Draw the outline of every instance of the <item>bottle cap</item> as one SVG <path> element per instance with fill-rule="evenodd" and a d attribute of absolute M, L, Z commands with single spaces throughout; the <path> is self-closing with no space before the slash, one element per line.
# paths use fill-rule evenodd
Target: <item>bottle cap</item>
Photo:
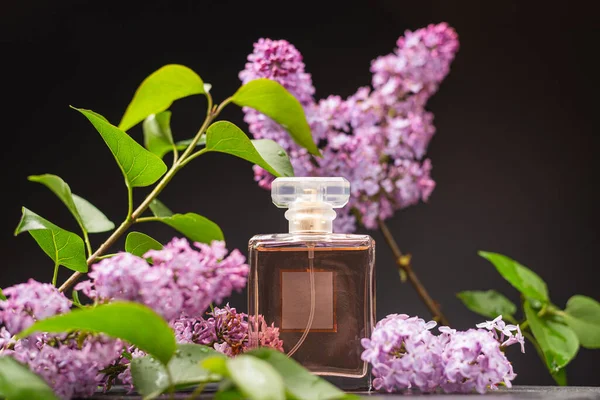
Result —
<path fill-rule="evenodd" d="M 290 208 L 284 215 L 289 222 L 289 232 L 322 233 L 332 232 L 332 222 L 336 217 L 336 212 L 332 209 L 344 207 L 348 202 L 350 195 L 350 184 L 345 178 L 337 177 L 296 177 L 292 178 L 277 178 L 273 181 L 271 194 L 273 203 L 280 208 Z"/>
<path fill-rule="evenodd" d="M 273 203 L 280 208 L 289 208 L 291 204 L 303 202 L 320 203 L 325 203 L 332 208 L 341 208 L 347 204 L 350 196 L 350 184 L 345 178 L 339 177 L 290 177 L 286 178 L 276 178 L 272 184 L 271 194 Z"/>

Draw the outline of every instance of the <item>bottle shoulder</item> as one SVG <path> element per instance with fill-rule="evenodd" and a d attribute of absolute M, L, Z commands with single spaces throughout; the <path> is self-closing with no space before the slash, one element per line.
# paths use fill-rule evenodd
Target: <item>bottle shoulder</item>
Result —
<path fill-rule="evenodd" d="M 371 236 L 367 235 L 330 233 L 314 234 L 284 233 L 278 234 L 260 234 L 251 238 L 249 242 L 249 248 L 268 247 L 284 247 L 288 246 L 315 247 L 335 247 L 339 246 L 350 247 L 370 247 L 374 246 L 375 242 Z"/>

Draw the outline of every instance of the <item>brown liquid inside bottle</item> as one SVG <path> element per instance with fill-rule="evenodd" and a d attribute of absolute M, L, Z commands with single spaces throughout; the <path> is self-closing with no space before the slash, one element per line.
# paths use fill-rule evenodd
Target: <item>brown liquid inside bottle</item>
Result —
<path fill-rule="evenodd" d="M 344 389 L 367 389 L 370 385 L 368 366 L 360 357 L 363 350 L 359 340 L 370 336 L 374 321 L 374 241 L 367 235 L 326 234 L 297 234 L 263 235 L 254 237 L 249 243 L 251 270 L 249 281 L 249 315 L 263 315 L 267 323 L 274 323 L 280 330 L 280 337 L 284 343 L 284 351 L 314 373 L 325 376 Z M 255 327 L 250 326 L 251 335 Z"/>

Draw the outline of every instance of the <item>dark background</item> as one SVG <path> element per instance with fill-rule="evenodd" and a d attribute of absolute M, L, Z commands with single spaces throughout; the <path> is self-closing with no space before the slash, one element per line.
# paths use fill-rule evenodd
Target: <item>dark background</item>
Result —
<path fill-rule="evenodd" d="M 126 213 L 126 191 L 115 161 L 89 122 L 67 105 L 93 109 L 117 124 L 137 85 L 150 73 L 168 62 L 188 65 L 213 85 L 212 94 L 217 101 L 231 95 L 239 85 L 237 76 L 254 41 L 261 37 L 285 38 L 300 48 L 320 98 L 332 94 L 346 96 L 370 82 L 370 60 L 393 50 L 396 39 L 405 31 L 445 20 L 457 29 L 462 44 L 449 76 L 427 106 L 434 113 L 437 132 L 428 152 L 434 164 L 433 175 L 438 185 L 429 203 L 406 209 L 389 222 L 403 250 L 413 253 L 415 267 L 456 328 L 466 329 L 482 319 L 466 310 L 454 296 L 459 290 L 496 288 L 517 303 L 518 293 L 498 275 L 492 266 L 475 254 L 480 249 L 505 253 L 533 269 L 547 281 L 553 301 L 561 307 L 576 292 L 599 299 L 597 250 L 598 194 L 591 189 L 598 183 L 593 170 L 598 144 L 597 130 L 592 124 L 597 111 L 597 57 L 599 33 L 598 14 L 581 2 L 541 3 L 510 1 L 497 2 L 401 1 L 327 2 L 249 2 L 213 1 L 131 2 L 65 0 L 50 2 L 20 1 L 4 2 L 0 12 L 2 124 L 3 213 L 0 237 L 3 261 L 0 283 L 3 288 L 31 277 L 49 282 L 53 265 L 28 235 L 12 237 L 22 204 L 62 227 L 77 232 L 77 226 L 61 203 L 43 186 L 26 181 L 29 174 L 55 173 L 67 181 L 74 192 L 88 199 L 118 223 Z M 221 224 L 230 248 L 246 249 L 247 240 L 255 234 L 287 231 L 283 211 L 271 205 L 270 196 L 253 182 L 252 166 L 241 160 L 219 154 L 209 154 L 195 161 L 175 178 L 160 198 L 176 212 L 196 211 Z M 390 252 L 378 231 L 371 233 L 377 241 L 378 318 L 397 311 L 428 318 L 428 312 L 409 285 L 400 285 Z M 205 100 L 198 96 L 174 104 L 173 131 L 177 139 L 189 138 L 198 129 L 204 115 Z M 526 354 L 510 351 L 520 384 L 553 384 L 531 345 Z M 600 385 L 597 363 L 600 353 L 582 349 L 567 370 L 572 385 Z M 170 228 L 152 223 L 138 228 L 164 242 L 176 234 Z M 231 106 L 221 116 L 243 126 L 241 111 Z M 245 311 L 245 293 L 232 298 L 232 304 Z M 134 198 L 139 202 L 147 190 L 138 190 Z M 141 140 L 140 126 L 130 132 Z M 97 246 L 106 235 L 92 237 Z M 69 276 L 66 269 L 61 270 L 61 280 Z"/>

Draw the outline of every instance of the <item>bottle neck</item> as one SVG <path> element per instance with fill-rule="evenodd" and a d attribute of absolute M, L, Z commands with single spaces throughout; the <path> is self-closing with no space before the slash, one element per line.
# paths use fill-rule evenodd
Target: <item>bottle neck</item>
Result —
<path fill-rule="evenodd" d="M 332 207 L 325 203 L 300 202 L 290 204 L 289 209 L 284 213 L 289 222 L 289 233 L 332 233 L 332 222 L 336 217 L 336 213 Z"/>

